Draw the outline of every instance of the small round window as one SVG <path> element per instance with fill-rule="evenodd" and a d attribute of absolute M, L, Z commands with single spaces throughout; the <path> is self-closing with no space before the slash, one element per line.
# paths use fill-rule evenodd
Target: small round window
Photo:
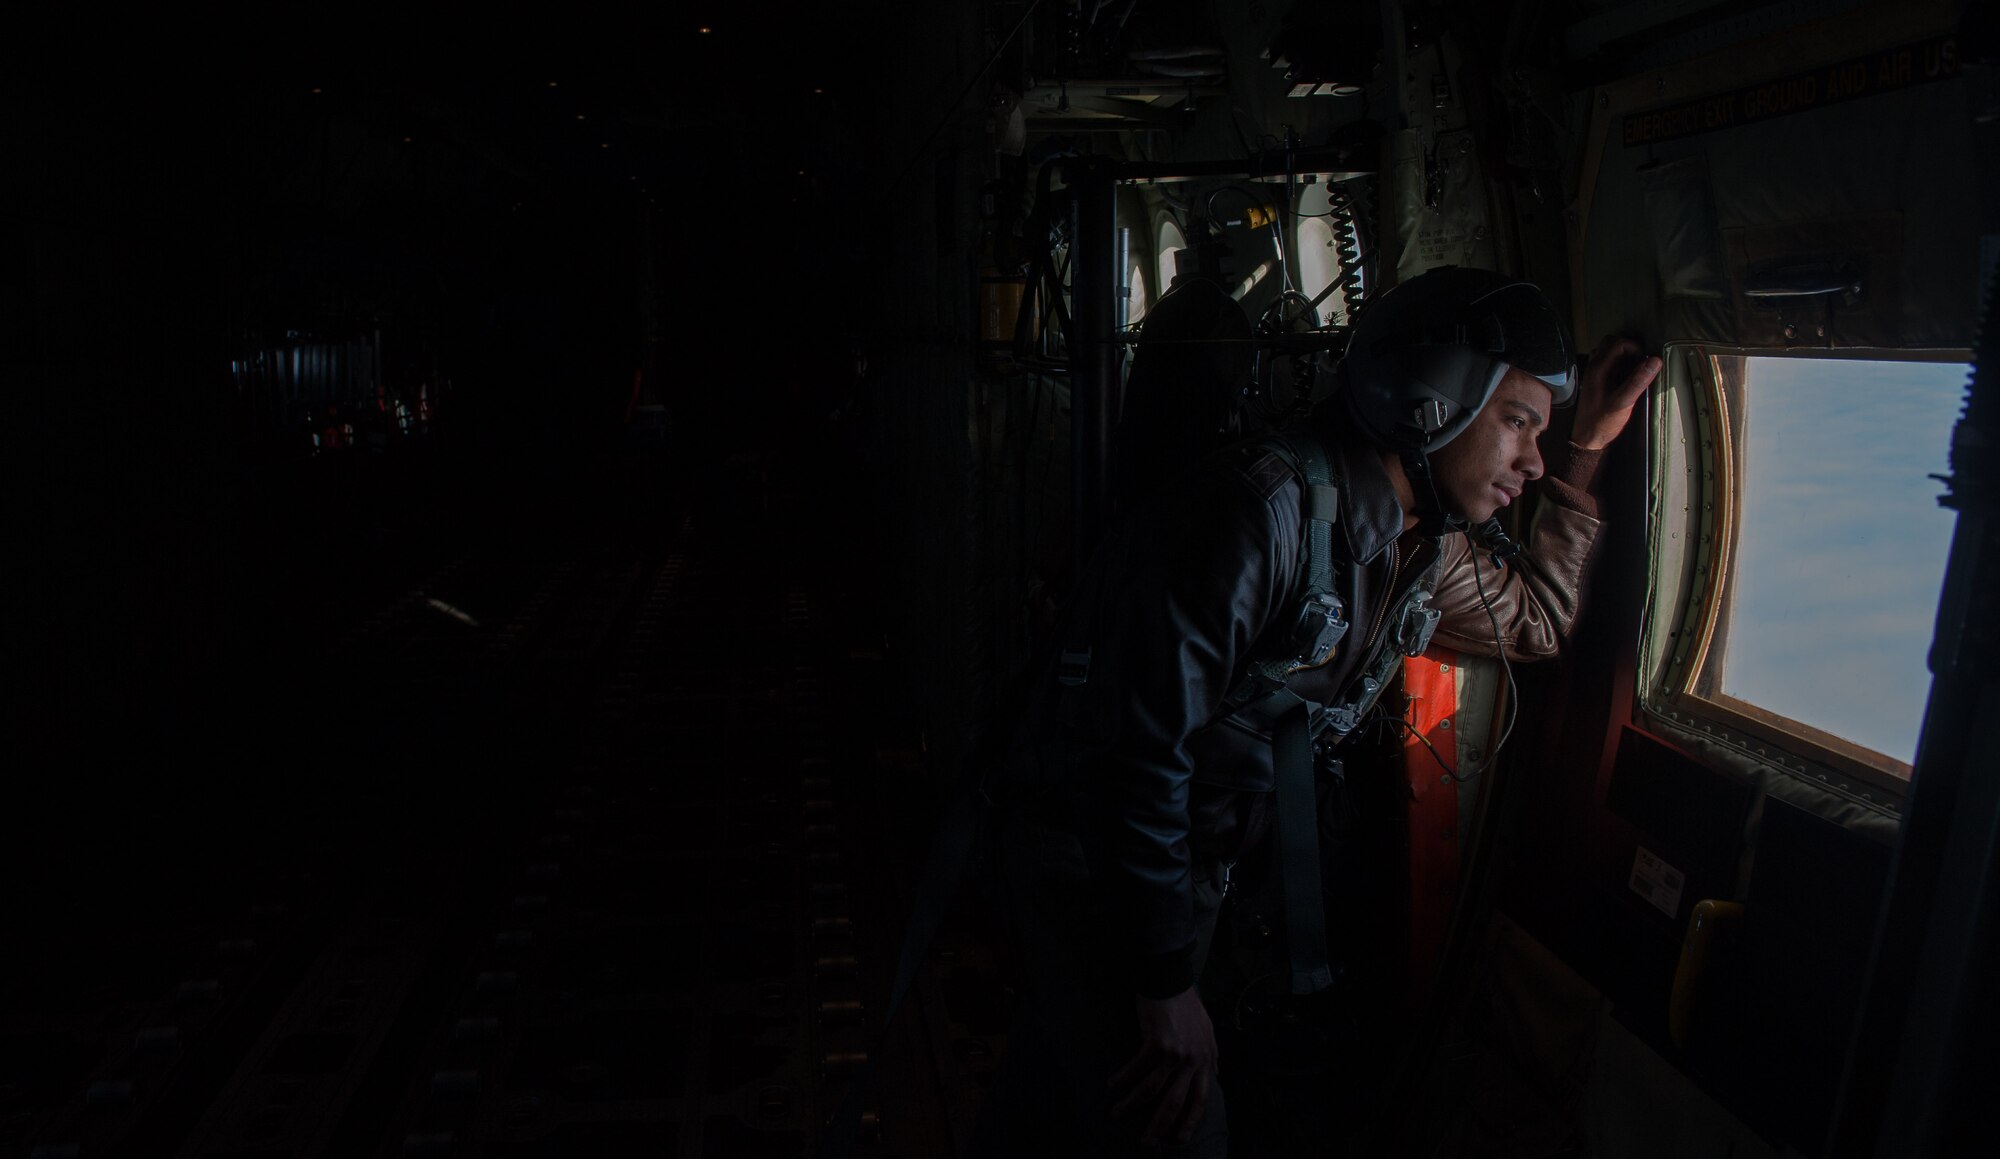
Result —
<path fill-rule="evenodd" d="M 1297 259 L 1299 288 L 1309 298 L 1313 298 L 1339 277 L 1341 270 L 1334 229 L 1326 217 L 1307 217 L 1299 225 Z M 1322 301 L 1318 311 L 1323 321 L 1336 312 L 1344 312 L 1345 304 L 1337 292 Z"/>
<path fill-rule="evenodd" d="M 1158 232 L 1157 253 L 1157 285 L 1162 288 L 1162 293 L 1173 285 L 1176 272 L 1176 255 L 1187 246 L 1186 239 L 1180 228 L 1170 218 L 1161 222 Z"/>

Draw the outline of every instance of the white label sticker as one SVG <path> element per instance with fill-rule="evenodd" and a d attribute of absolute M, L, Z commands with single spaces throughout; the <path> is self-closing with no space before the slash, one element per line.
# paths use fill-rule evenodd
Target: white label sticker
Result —
<path fill-rule="evenodd" d="M 1637 848 L 1629 885 L 1632 890 L 1671 918 L 1677 915 L 1685 881 L 1683 873 L 1641 846 Z"/>

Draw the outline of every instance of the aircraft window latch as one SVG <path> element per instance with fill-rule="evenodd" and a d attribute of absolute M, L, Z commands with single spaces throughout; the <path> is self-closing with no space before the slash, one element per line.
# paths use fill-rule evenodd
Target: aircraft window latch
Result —
<path fill-rule="evenodd" d="M 1865 281 L 1852 262 L 1833 263 L 1822 260 L 1796 260 L 1745 274 L 1742 291 L 1746 299 L 1778 312 L 1781 332 L 1787 347 L 1827 340 L 1833 322 L 1836 306 L 1852 306 L 1859 301 Z"/>
<path fill-rule="evenodd" d="M 1743 290 L 1745 297 L 1763 299 L 1805 298 L 1839 295 L 1846 301 L 1852 302 L 1861 292 L 1863 279 L 1849 263 L 1836 266 L 1818 263 L 1788 265 L 1745 276 Z"/>

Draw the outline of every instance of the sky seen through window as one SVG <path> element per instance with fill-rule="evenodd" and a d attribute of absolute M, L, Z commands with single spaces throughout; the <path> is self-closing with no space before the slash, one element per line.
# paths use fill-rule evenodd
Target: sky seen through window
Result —
<path fill-rule="evenodd" d="M 1955 513 L 1936 504 L 1943 485 L 1928 476 L 1946 472 L 1951 431 L 1961 405 L 1969 368 L 1960 364 L 1761 357 L 1746 359 L 1740 435 L 1743 445 L 1742 506 L 1720 689 L 1726 694 L 1911 764 L 1931 679 L 1927 657 Z"/>

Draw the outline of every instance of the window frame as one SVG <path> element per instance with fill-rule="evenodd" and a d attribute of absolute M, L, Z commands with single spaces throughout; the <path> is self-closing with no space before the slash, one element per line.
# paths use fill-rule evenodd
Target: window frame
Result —
<path fill-rule="evenodd" d="M 1776 766 L 1820 783 L 1841 784 L 1871 801 L 1879 791 L 1899 800 L 1908 791 L 1912 769 L 1907 763 L 1720 691 L 1718 675 L 1707 672 L 1711 655 L 1727 644 L 1722 613 L 1732 592 L 1737 540 L 1742 524 L 1742 494 L 1735 484 L 1743 472 L 1743 448 L 1737 427 L 1743 377 L 1740 361 L 1731 369 L 1723 360 L 1758 358 L 1797 358 L 1936 363 L 1970 363 L 1972 351 L 1955 349 L 1811 348 L 1777 349 L 1682 341 L 1666 345 L 1670 380 L 1663 408 L 1684 407 L 1676 417 L 1659 410 L 1648 426 L 1648 465 L 1656 482 L 1682 476 L 1687 514 L 1680 518 L 1689 542 L 1679 549 L 1681 572 L 1670 603 L 1664 594 L 1662 534 L 1671 528 L 1649 527 L 1648 581 L 1653 585 L 1644 633 L 1649 642 L 1659 640 L 1654 619 L 1671 612 L 1665 657 L 1643 675 L 1638 710 L 1702 732 L 1738 751 L 1751 763 Z M 1665 447 L 1667 462 L 1658 462 L 1662 416 L 1678 420 L 1665 425 L 1694 438 L 1684 455 Z M 1674 518 L 1656 510 L 1648 520 Z M 1685 402 L 1672 398 L 1685 389 Z"/>

